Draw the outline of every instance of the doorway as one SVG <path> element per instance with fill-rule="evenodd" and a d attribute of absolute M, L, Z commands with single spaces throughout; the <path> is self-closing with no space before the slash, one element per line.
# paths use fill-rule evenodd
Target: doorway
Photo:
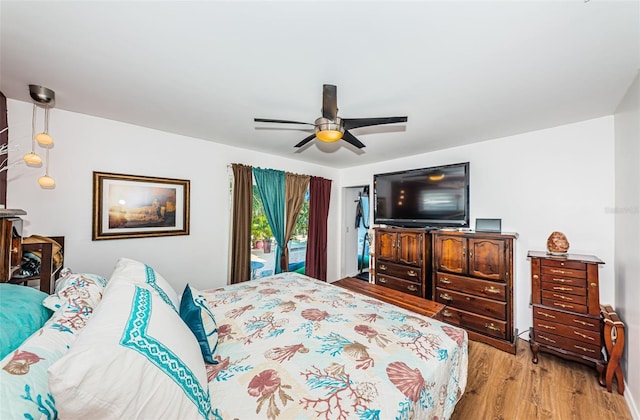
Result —
<path fill-rule="evenodd" d="M 365 281 L 369 281 L 369 232 L 370 222 L 369 185 L 357 186 L 343 188 L 343 226 L 342 271 L 343 277 L 351 277 L 358 278 Z"/>

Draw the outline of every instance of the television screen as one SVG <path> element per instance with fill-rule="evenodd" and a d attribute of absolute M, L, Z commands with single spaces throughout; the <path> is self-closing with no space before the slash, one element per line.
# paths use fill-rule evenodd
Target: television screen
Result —
<path fill-rule="evenodd" d="M 374 223 L 410 227 L 469 227 L 469 162 L 456 164 L 379 174 L 374 174 L 374 195 L 375 199 L 374 216 Z"/>

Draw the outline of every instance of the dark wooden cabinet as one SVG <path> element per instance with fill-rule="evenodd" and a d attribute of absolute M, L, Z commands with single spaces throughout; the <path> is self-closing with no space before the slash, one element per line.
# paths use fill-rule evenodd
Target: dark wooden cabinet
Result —
<path fill-rule="evenodd" d="M 429 233 L 422 229 L 386 228 L 375 228 L 375 283 L 393 289 L 424 298 L 431 299 L 429 283 L 430 277 L 430 261 L 431 243 Z"/>
<path fill-rule="evenodd" d="M 484 342 L 502 350 L 515 353 L 517 333 L 515 329 L 513 301 L 513 259 L 516 234 L 505 234 L 446 231 L 433 231 L 433 300 L 446 305 L 443 315 L 443 320 L 467 329 L 471 339 Z"/>
<path fill-rule="evenodd" d="M 603 374 L 606 365 L 602 351 L 603 342 L 601 337 L 602 325 L 600 314 L 598 268 L 603 262 L 595 256 L 571 254 L 558 256 L 529 250 L 528 257 L 531 261 L 531 272 L 533 319 L 533 326 L 530 331 L 530 346 L 533 354 L 532 363 L 538 363 L 538 353 L 541 351 L 596 367 L 600 376 L 600 382 L 604 385 Z"/>
<path fill-rule="evenodd" d="M 12 277 L 14 272 L 20 268 L 22 256 L 22 245 L 21 241 L 22 233 L 22 219 L 18 217 L 4 217 L 0 219 L 0 248 L 2 255 L 0 262 L 0 282 L 6 282 Z"/>

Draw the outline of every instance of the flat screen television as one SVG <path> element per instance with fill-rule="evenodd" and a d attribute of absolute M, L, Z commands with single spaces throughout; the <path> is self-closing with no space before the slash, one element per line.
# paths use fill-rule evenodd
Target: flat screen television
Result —
<path fill-rule="evenodd" d="M 469 162 L 455 164 L 378 174 L 374 174 L 374 223 L 394 226 L 409 227 L 469 227 Z"/>

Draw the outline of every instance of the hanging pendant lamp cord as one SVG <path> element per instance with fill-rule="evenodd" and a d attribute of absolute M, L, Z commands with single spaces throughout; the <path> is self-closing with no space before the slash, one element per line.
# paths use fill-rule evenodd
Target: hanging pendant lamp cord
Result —
<path fill-rule="evenodd" d="M 36 119 L 37 107 L 34 103 L 33 107 L 32 120 L 32 134 L 31 141 L 32 145 L 31 149 L 31 153 L 35 153 L 35 131 Z"/>

